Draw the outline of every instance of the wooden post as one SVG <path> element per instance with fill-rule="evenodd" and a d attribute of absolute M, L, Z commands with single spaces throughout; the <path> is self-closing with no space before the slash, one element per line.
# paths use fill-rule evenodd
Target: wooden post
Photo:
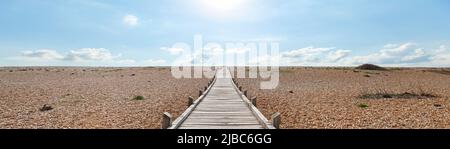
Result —
<path fill-rule="evenodd" d="M 257 106 L 257 97 L 256 96 L 252 98 L 251 97 L 251 102 L 256 108 Z"/>
<path fill-rule="evenodd" d="M 199 90 L 199 97 L 203 95 L 203 91 L 201 90 Z"/>
<path fill-rule="evenodd" d="M 190 96 L 188 98 L 188 106 L 187 104 L 188 107 L 192 105 L 194 100 L 194 98 Z"/>
<path fill-rule="evenodd" d="M 162 129 L 166 129 L 169 128 L 172 124 L 172 115 L 170 113 L 166 112 L 164 112 L 162 121 L 161 126 Z"/>
<path fill-rule="evenodd" d="M 281 114 L 278 112 L 274 113 L 271 117 L 272 119 L 272 123 L 273 125 L 276 129 L 280 129 L 281 118 Z"/>
<path fill-rule="evenodd" d="M 248 96 L 248 91 L 246 90 L 243 92 L 246 97 L 248 97 L 247 94 Z"/>

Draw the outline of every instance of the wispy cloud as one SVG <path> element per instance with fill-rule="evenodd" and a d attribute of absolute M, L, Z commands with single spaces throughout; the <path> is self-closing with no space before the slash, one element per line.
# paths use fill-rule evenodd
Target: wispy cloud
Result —
<path fill-rule="evenodd" d="M 54 50 L 42 49 L 43 50 L 29 51 L 23 51 L 21 55 L 23 57 L 24 57 L 37 60 L 41 59 L 42 60 L 63 60 L 64 58 L 64 56 L 59 53 L 58 52 Z"/>
<path fill-rule="evenodd" d="M 305 47 L 307 48 L 303 48 L 286 52 L 282 54 L 284 58 L 285 57 L 294 58 L 298 58 L 302 57 L 308 59 L 321 54 L 325 52 L 329 51 L 334 48 L 321 48 L 309 47 Z"/>
<path fill-rule="evenodd" d="M 333 48 L 317 48 L 312 46 L 310 47 L 302 48 L 295 50 L 285 52 L 281 53 L 282 59 L 290 65 L 322 65 L 330 63 L 335 63 L 345 58 L 350 55 L 351 51 L 349 50 L 345 50 Z"/>
<path fill-rule="evenodd" d="M 118 60 L 117 62 L 118 64 L 127 65 L 134 65 L 136 62 L 136 60 L 130 59 L 124 59 L 122 60 Z"/>
<path fill-rule="evenodd" d="M 58 65 L 85 66 L 87 65 L 92 66 L 159 66 L 166 65 L 167 61 L 163 59 L 154 59 L 140 60 L 131 58 L 122 58 L 121 54 L 115 54 L 111 53 L 108 49 L 100 48 L 81 48 L 83 49 L 72 50 L 64 54 L 56 51 L 57 50 L 50 50 L 46 49 L 33 51 L 23 51 L 19 57 L 11 57 L 10 60 L 21 61 L 32 61 L 37 63 L 35 64 L 51 65 L 53 64 Z"/>
<path fill-rule="evenodd" d="M 123 23 L 129 26 L 137 26 L 139 23 L 139 18 L 137 16 L 130 14 L 126 15 L 123 17 Z"/>
<path fill-rule="evenodd" d="M 166 63 L 166 61 L 162 59 L 150 59 L 143 61 L 143 65 L 158 66 L 165 65 Z"/>
<path fill-rule="evenodd" d="M 448 47 L 444 45 L 441 45 L 438 49 L 433 52 L 433 54 L 430 58 L 431 61 L 429 65 L 432 66 L 445 66 L 449 67 L 450 65 L 450 51 Z"/>
<path fill-rule="evenodd" d="M 338 51 L 333 51 L 329 52 L 327 57 L 326 59 L 330 62 L 338 62 L 338 61 L 343 59 L 347 57 L 351 54 L 352 51 L 348 50 L 336 50 Z"/>
<path fill-rule="evenodd" d="M 46 49 L 33 51 L 23 51 L 21 55 L 21 57 L 25 59 L 42 60 L 50 60 L 55 61 L 59 60 L 64 61 L 107 61 L 115 59 L 121 57 L 120 53 L 117 55 L 113 55 L 108 49 L 100 48 L 81 48 L 83 49 L 72 50 L 66 54 L 62 54 L 58 52 L 55 50 L 50 50 Z"/>
<path fill-rule="evenodd" d="M 170 54 L 175 55 L 181 54 L 181 53 L 185 51 L 185 49 L 181 48 L 172 48 L 162 47 L 159 49 L 166 51 L 168 51 Z"/>
<path fill-rule="evenodd" d="M 357 56 L 353 57 L 350 61 L 350 63 L 355 64 L 370 63 L 383 64 L 406 64 L 411 63 L 411 64 L 429 61 L 430 55 L 425 53 L 424 49 L 417 47 L 417 45 L 413 43 L 406 43 L 398 45 L 394 44 L 389 44 L 384 46 L 384 48 L 374 53 L 362 56 Z"/>
<path fill-rule="evenodd" d="M 307 47 L 280 53 L 278 56 L 262 55 L 255 59 L 249 60 L 250 64 L 265 64 L 271 65 L 270 61 L 278 61 L 279 64 L 283 66 L 354 66 L 366 63 L 376 64 L 386 66 L 450 66 L 450 52 L 447 46 L 443 45 L 434 50 L 432 49 L 427 50 L 414 43 L 406 43 L 402 44 L 388 44 L 384 46 L 379 50 L 365 55 L 354 55 L 353 51 L 333 48 L 325 48 Z"/>
<path fill-rule="evenodd" d="M 101 61 L 112 60 L 115 58 L 121 57 L 120 56 L 120 54 L 115 56 L 108 50 L 103 48 L 82 48 L 84 49 L 73 50 L 69 52 L 70 53 L 66 55 L 64 59 L 66 60 L 75 61 L 90 61 L 92 60 L 97 61 Z"/>

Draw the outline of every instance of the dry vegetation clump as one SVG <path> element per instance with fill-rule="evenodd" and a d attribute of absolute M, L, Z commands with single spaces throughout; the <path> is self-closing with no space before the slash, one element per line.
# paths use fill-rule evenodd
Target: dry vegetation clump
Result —
<path fill-rule="evenodd" d="M 198 97 L 198 90 L 207 85 L 209 79 L 177 79 L 171 76 L 170 68 L 97 68 L 91 67 L 87 68 L 65 67 L 38 67 L 33 70 L 21 68 L 4 68 L 0 73 L 0 128 L 87 128 L 91 129 L 98 128 L 159 128 L 162 112 L 170 112 L 176 119 L 186 108 L 186 103 L 189 96 Z"/>
<path fill-rule="evenodd" d="M 446 75 L 450 75 L 450 70 L 448 69 L 432 69 L 430 70 L 427 71 L 430 72 Z"/>
<path fill-rule="evenodd" d="M 49 105 L 46 105 L 46 104 L 41 108 L 40 109 L 41 112 L 48 111 L 53 109 L 54 108 Z"/>
<path fill-rule="evenodd" d="M 393 99 L 391 98 L 398 99 L 424 99 L 435 98 L 439 96 L 435 95 L 431 92 L 426 92 L 421 89 L 420 88 L 420 92 L 409 92 L 397 93 L 393 93 L 389 91 L 383 89 L 379 89 L 374 92 L 370 93 L 362 93 L 359 97 L 359 98 L 366 99 Z"/>

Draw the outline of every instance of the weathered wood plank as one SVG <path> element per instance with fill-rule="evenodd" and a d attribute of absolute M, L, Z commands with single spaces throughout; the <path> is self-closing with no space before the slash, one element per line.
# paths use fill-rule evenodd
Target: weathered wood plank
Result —
<path fill-rule="evenodd" d="M 238 114 L 210 114 L 206 113 L 208 114 L 200 114 L 190 115 L 190 117 L 203 117 L 207 116 L 222 117 L 228 117 L 243 116 L 251 116 L 255 117 L 254 116 L 252 113 L 240 114 L 242 113 Z"/>
<path fill-rule="evenodd" d="M 242 96 L 245 98 L 245 93 L 239 93 L 236 88 L 234 82 L 231 78 L 230 72 L 226 69 L 219 69 L 216 73 L 214 81 L 210 83 L 211 87 L 202 94 L 203 98 L 199 103 L 194 103 L 191 110 L 184 118 L 176 128 L 181 129 L 261 129 L 267 127 L 261 122 L 258 114 L 255 115 L 254 108 L 249 101 L 244 100 Z"/>
<path fill-rule="evenodd" d="M 237 126 L 254 125 L 260 125 L 260 123 L 256 121 L 252 122 L 233 122 L 227 123 L 211 122 L 207 123 L 206 122 L 204 123 L 198 122 L 190 123 L 186 122 L 181 126 L 194 126 L 199 125 L 216 126 Z"/>
<path fill-rule="evenodd" d="M 264 128 L 260 125 L 253 125 L 237 126 L 194 126 L 188 125 L 190 126 L 182 126 L 178 129 L 262 129 Z"/>
<path fill-rule="evenodd" d="M 255 117 L 253 116 L 219 116 L 213 115 L 215 116 L 192 116 L 189 118 L 190 120 L 201 119 L 206 119 L 210 120 L 209 119 L 213 120 L 220 119 L 252 119 Z"/>
<path fill-rule="evenodd" d="M 261 124 L 254 120 L 256 119 L 197 119 L 191 120 L 193 119 L 189 119 L 184 122 L 185 125 L 193 124 L 206 123 L 210 124 L 209 123 L 214 124 L 218 123 L 223 124 L 235 124 L 239 123 L 240 124 L 242 123 L 247 124 L 251 123 L 252 124 Z"/>

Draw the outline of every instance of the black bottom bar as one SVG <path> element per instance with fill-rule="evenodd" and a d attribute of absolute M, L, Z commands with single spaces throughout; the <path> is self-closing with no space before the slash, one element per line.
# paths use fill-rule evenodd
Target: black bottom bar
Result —
<path fill-rule="evenodd" d="M 109 146 L 115 147 L 146 146 L 160 146 L 164 147 L 177 146 L 188 146 L 199 147 L 206 146 L 210 147 L 221 146 L 262 146 L 266 147 L 271 146 L 275 147 L 280 145 L 287 146 L 295 145 L 332 146 L 338 145 L 355 146 L 363 145 L 378 146 L 402 145 L 411 146 L 424 145 L 428 146 L 433 145 L 450 145 L 450 130 L 0 130 L 0 144 L 23 145 L 48 145 L 55 146 L 60 145 L 89 146 L 96 145 L 104 147 Z M 207 142 L 208 137 L 211 139 Z"/>

